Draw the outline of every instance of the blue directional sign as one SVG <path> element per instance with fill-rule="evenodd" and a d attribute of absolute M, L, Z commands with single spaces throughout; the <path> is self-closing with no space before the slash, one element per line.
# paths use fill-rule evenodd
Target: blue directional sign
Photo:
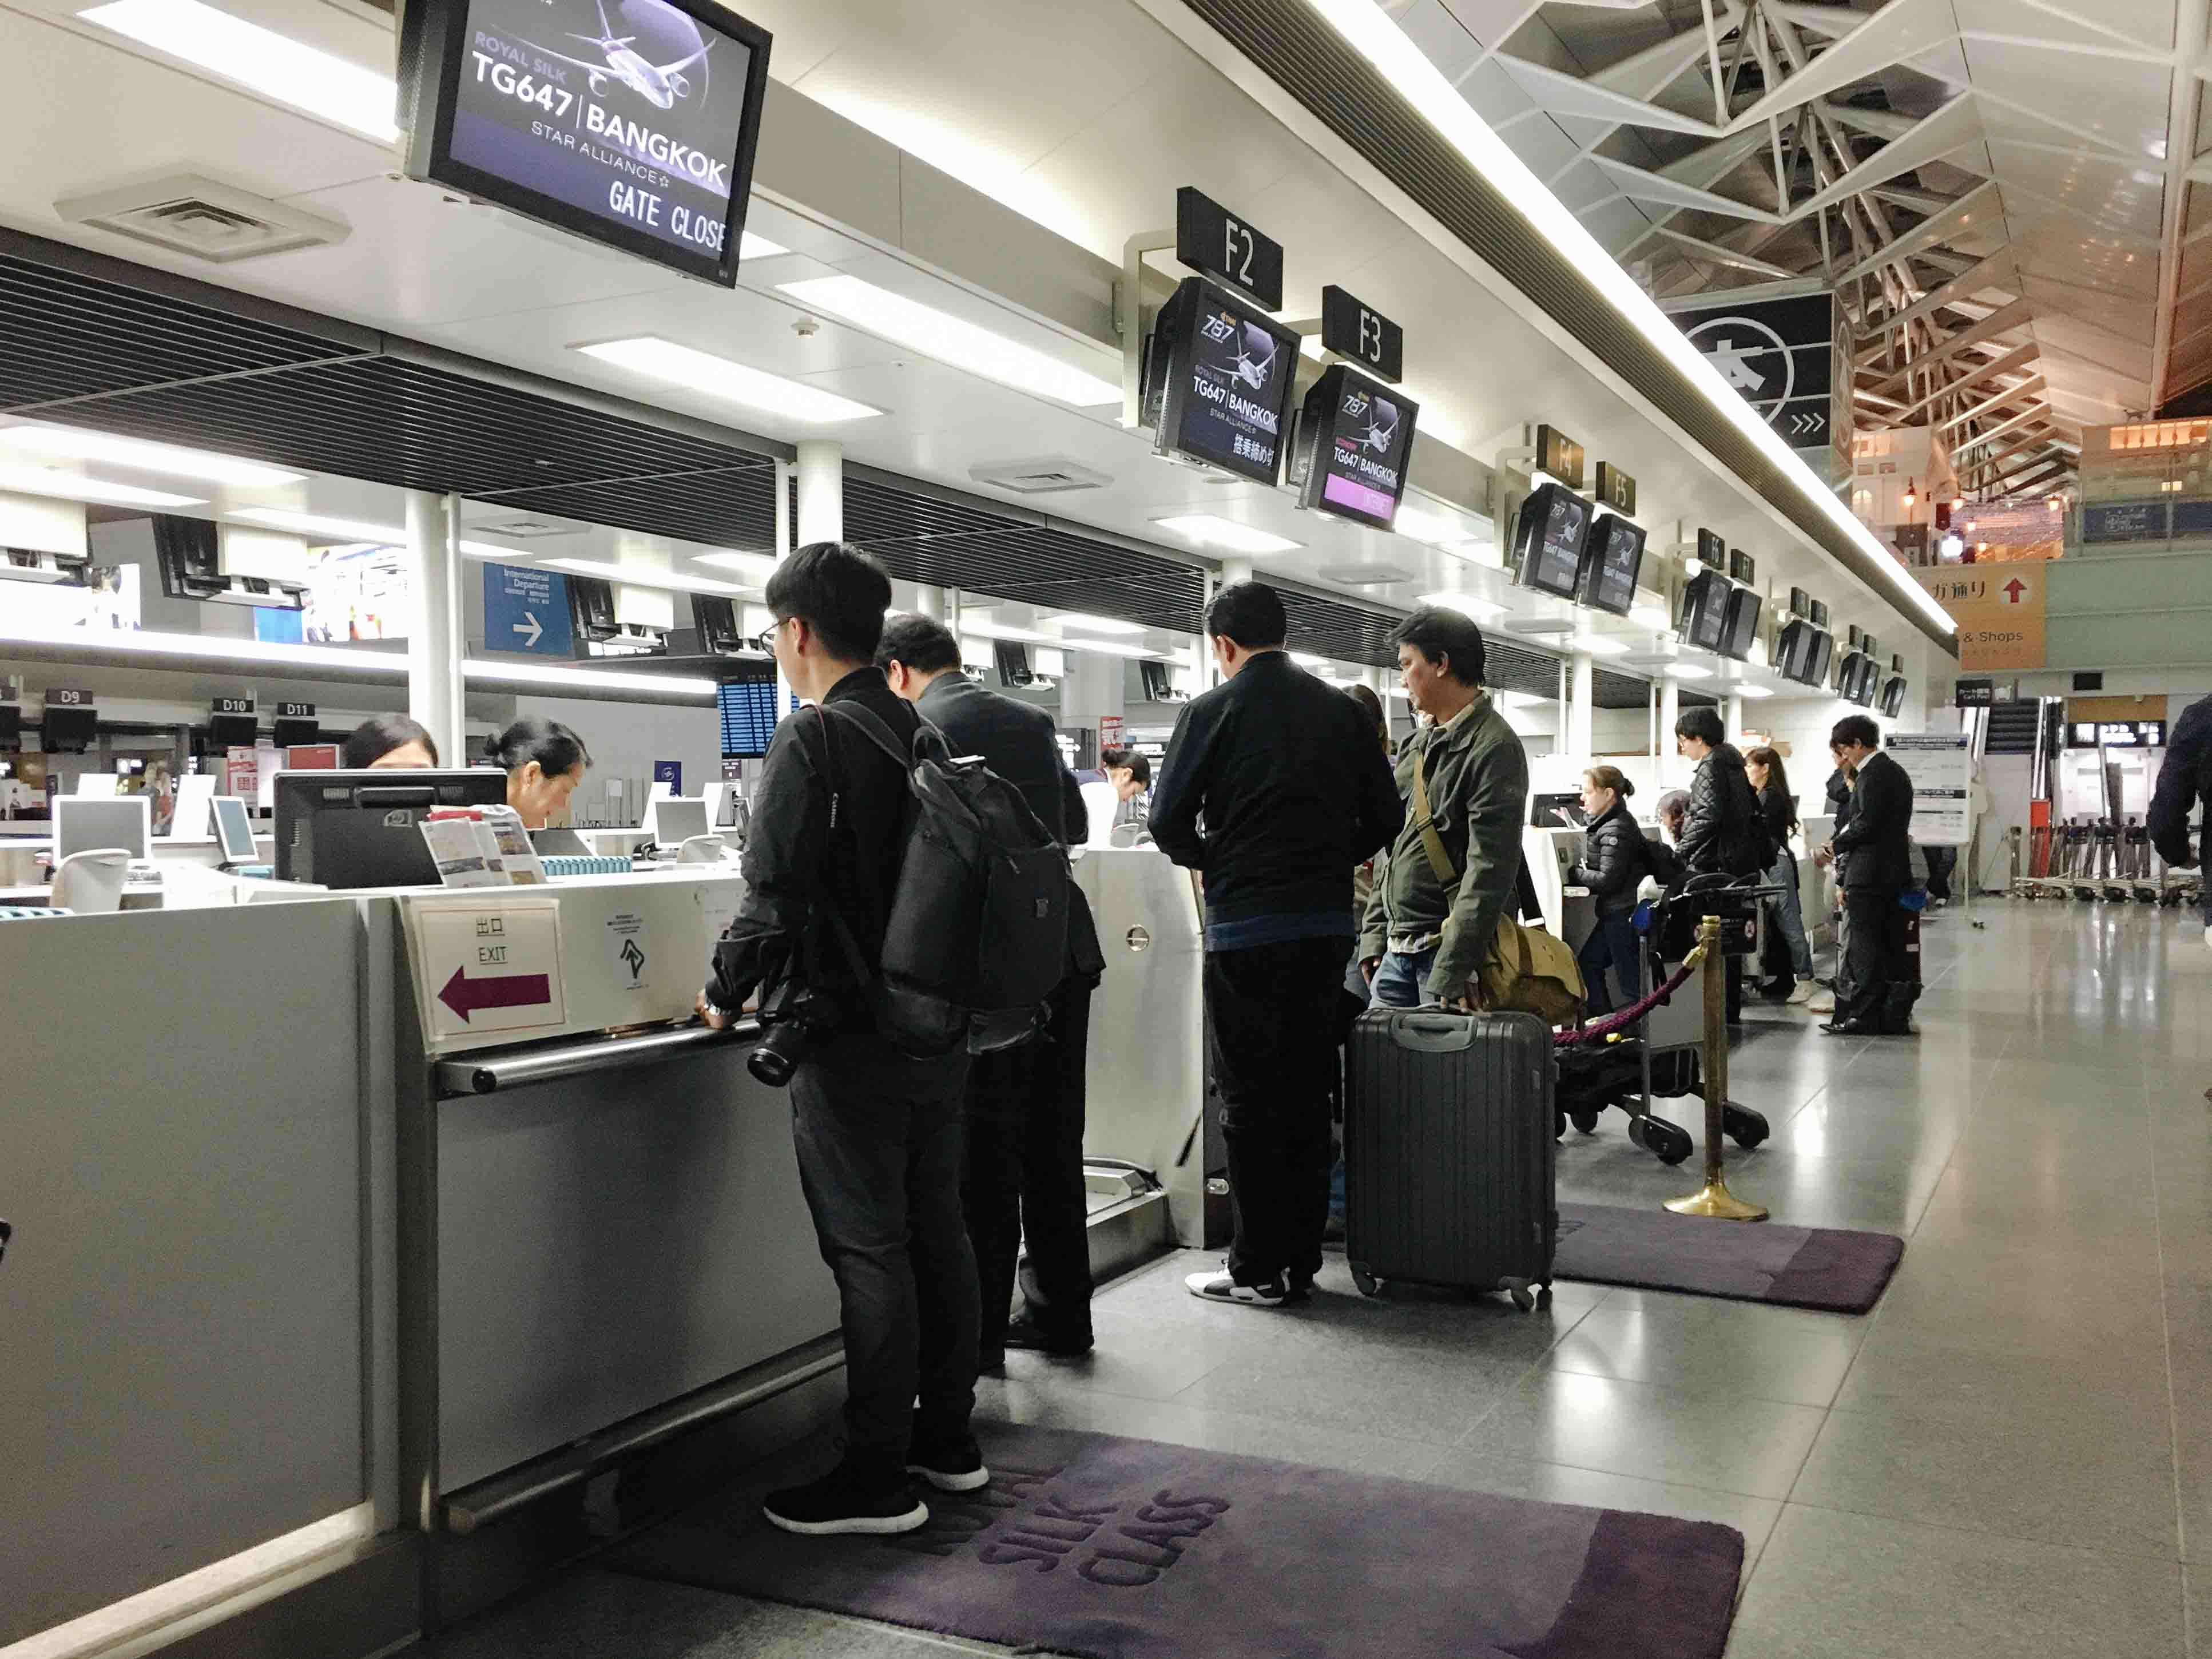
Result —
<path fill-rule="evenodd" d="M 544 655 L 565 659 L 575 655 L 566 576 L 562 574 L 526 567 L 488 562 L 483 566 L 485 647 L 490 651 Z"/>

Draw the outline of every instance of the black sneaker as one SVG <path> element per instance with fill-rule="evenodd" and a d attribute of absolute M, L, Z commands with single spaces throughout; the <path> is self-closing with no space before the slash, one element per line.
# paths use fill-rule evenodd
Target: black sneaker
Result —
<path fill-rule="evenodd" d="M 928 1508 L 904 1485 L 885 1487 L 863 1484 L 842 1466 L 811 1483 L 769 1493 L 763 1503 L 763 1513 L 769 1522 L 786 1532 L 810 1535 L 859 1534 L 889 1535 L 913 1531 L 928 1522 Z"/>
<path fill-rule="evenodd" d="M 1249 1285 L 1237 1284 L 1227 1271 L 1197 1273 L 1186 1276 L 1185 1282 L 1188 1294 L 1204 1299 L 1246 1306 L 1279 1308 L 1289 1300 L 1289 1286 L 1279 1278 Z"/>
<path fill-rule="evenodd" d="M 991 1478 L 977 1443 L 970 1434 L 955 1441 L 925 1444 L 918 1437 L 911 1444 L 906 1468 L 908 1474 L 918 1476 L 937 1489 L 947 1492 L 967 1492 L 986 1486 Z"/>
<path fill-rule="evenodd" d="M 1094 1339 L 1087 1334 L 1079 1338 L 1066 1337 L 1042 1329 L 1026 1314 L 1011 1318 L 1006 1327 L 1005 1346 L 1007 1349 L 1036 1352 L 1059 1357 L 1075 1357 L 1091 1352 Z"/>

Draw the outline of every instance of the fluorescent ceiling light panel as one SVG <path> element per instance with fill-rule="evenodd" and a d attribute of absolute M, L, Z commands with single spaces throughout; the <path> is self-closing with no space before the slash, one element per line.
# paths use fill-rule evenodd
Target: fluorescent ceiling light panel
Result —
<path fill-rule="evenodd" d="M 461 663 L 465 676 L 470 679 L 587 690 L 639 691 L 712 702 L 717 696 L 716 682 L 708 679 L 625 672 L 554 667 L 470 659 Z"/>
<path fill-rule="evenodd" d="M 749 591 L 744 585 L 667 571 L 587 559 L 560 558 L 544 560 L 543 565 L 625 585 L 653 589 L 715 595 L 736 595 Z"/>
<path fill-rule="evenodd" d="M 0 428 L 0 441 L 11 447 L 40 454 L 102 461 L 160 473 L 244 487 L 279 486 L 303 482 L 306 476 L 235 457 L 69 427 L 34 424 Z"/>
<path fill-rule="evenodd" d="M 1040 350 L 852 276 L 840 275 L 779 284 L 779 290 L 804 304 L 958 368 L 1079 408 L 1121 401 L 1121 387 Z"/>
<path fill-rule="evenodd" d="M 1476 619 L 1505 614 L 1507 606 L 1467 593 L 1452 592 L 1439 592 L 1419 596 L 1418 603 L 1422 605 L 1449 609 Z"/>
<path fill-rule="evenodd" d="M 647 336 L 572 347 L 574 350 L 625 370 L 708 397 L 809 423 L 829 424 L 880 416 L 884 411 L 852 399 L 657 337 Z"/>
<path fill-rule="evenodd" d="M 1117 635 L 1141 634 L 1146 631 L 1145 625 L 1119 619 L 1079 613 L 1060 613 L 1054 618 L 1063 629 L 1073 628 L 1082 631 Z"/>
<path fill-rule="evenodd" d="M 739 252 L 740 262 L 775 257 L 787 253 L 790 250 L 747 229 L 741 236 Z"/>
<path fill-rule="evenodd" d="M 1893 602 L 1902 610 L 1917 612 L 1942 630 L 1954 629 L 1953 620 L 1850 510 L 1790 449 L 1756 410 L 1736 392 L 1578 220 L 1474 109 L 1450 80 L 1425 56 L 1379 0 L 1306 0 L 1353 50 L 1370 62 L 1472 167 L 1505 195 L 1536 231 L 1601 290 L 1620 313 L 1705 395 L 1709 402 L 1880 567 Z"/>
<path fill-rule="evenodd" d="M 1173 515 L 1152 520 L 1156 525 L 1199 544 L 1218 548 L 1225 551 L 1255 556 L 1291 551 L 1304 544 L 1213 514 L 1200 513 Z"/>
<path fill-rule="evenodd" d="M 1078 638 L 1057 640 L 1053 642 L 1064 650 L 1116 657 L 1132 659 L 1172 660 L 1169 654 L 1140 645 L 1115 641 Z"/>
<path fill-rule="evenodd" d="M 246 638 L 143 631 L 109 631 L 93 635 L 80 629 L 44 634 L 33 629 L 0 628 L 0 641 L 70 645 L 156 657 L 184 658 L 258 666 L 277 665 L 345 669 L 404 679 L 408 663 L 404 651 L 378 651 L 356 647 L 263 642 Z"/>
<path fill-rule="evenodd" d="M 9 492 L 112 505 L 168 508 L 207 505 L 204 499 L 105 482 L 43 467 L 0 465 L 0 493 Z"/>
<path fill-rule="evenodd" d="M 404 547 L 411 545 L 405 527 L 275 508 L 250 507 L 235 509 L 224 515 L 228 520 L 249 522 L 307 537 L 319 545 L 381 546 Z M 465 538 L 458 545 L 465 556 L 490 561 L 530 560 L 536 556 L 530 551 Z"/>
<path fill-rule="evenodd" d="M 1318 669 L 1328 666 L 1328 659 L 1313 653 L 1292 652 L 1288 653 L 1293 662 L 1309 668 Z"/>
<path fill-rule="evenodd" d="M 1469 529 L 1447 516 L 1419 507 L 1401 505 L 1394 520 L 1393 529 L 1425 544 L 1449 549 L 1470 541 L 1487 545 Z"/>
<path fill-rule="evenodd" d="M 987 640 L 1057 645 L 1064 643 L 1060 638 L 1035 630 L 1002 623 L 986 618 L 963 618 L 958 623 L 961 634 Z"/>
<path fill-rule="evenodd" d="M 389 144 L 400 136 L 394 121 L 396 94 L 394 80 L 195 0 L 114 0 L 79 12 L 80 18 L 285 104 Z"/>
<path fill-rule="evenodd" d="M 1638 605 L 1632 607 L 1627 620 L 1639 626 L 1656 631 L 1667 631 L 1674 627 L 1674 619 L 1670 612 L 1663 606 L 1650 605 Z"/>
<path fill-rule="evenodd" d="M 1743 684 L 1731 688 L 1735 695 L 1753 699 L 1765 698 L 1774 695 L 1770 688 L 1755 684 Z"/>
<path fill-rule="evenodd" d="M 763 578 L 773 574 L 780 562 L 775 555 L 764 552 L 722 550 L 692 556 L 692 562 L 715 568 L 734 570 Z"/>
<path fill-rule="evenodd" d="M 1506 690 L 1501 695 L 1501 700 L 1504 707 L 1522 708 L 1556 702 L 1556 699 L 1545 698 L 1534 694 Z"/>
<path fill-rule="evenodd" d="M 1572 649 L 1595 656 L 1614 656 L 1626 654 L 1632 647 L 1626 642 L 1602 635 L 1585 635 L 1574 637 L 1570 642 Z"/>
<path fill-rule="evenodd" d="M 1705 666 L 1690 663 L 1677 663 L 1670 665 L 1666 671 L 1667 677 L 1679 680 L 1699 681 L 1712 678 L 1713 671 Z"/>

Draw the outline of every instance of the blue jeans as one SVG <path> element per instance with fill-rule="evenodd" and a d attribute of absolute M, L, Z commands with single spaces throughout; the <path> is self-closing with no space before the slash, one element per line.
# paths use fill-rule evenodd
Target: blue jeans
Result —
<path fill-rule="evenodd" d="M 1790 949 L 1794 974 L 1799 980 L 1813 978 L 1813 959 L 1802 921 L 1798 867 L 1795 857 L 1785 846 L 1765 878 L 1765 885 L 1780 885 L 1783 890 L 1778 897 L 1770 902 L 1777 923 Z"/>
<path fill-rule="evenodd" d="M 1437 952 L 1435 947 L 1414 953 L 1387 952 L 1382 958 L 1369 988 L 1370 1006 L 1408 1009 L 1421 1006 L 1428 999 L 1425 983 L 1432 969 Z"/>
<path fill-rule="evenodd" d="M 1633 1002 L 1641 993 L 1639 940 L 1634 925 L 1633 909 L 1601 915 L 1578 951 L 1577 959 L 1586 988 L 1586 1012 L 1594 1018 L 1612 1012 L 1618 1006 L 1607 986 L 1607 971 L 1610 967 L 1627 1003 Z"/>

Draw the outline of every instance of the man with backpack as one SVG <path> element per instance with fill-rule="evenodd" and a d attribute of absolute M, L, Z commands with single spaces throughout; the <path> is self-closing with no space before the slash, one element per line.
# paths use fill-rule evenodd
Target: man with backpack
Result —
<path fill-rule="evenodd" d="M 1207 607 L 1204 626 L 1224 681 L 1183 709 L 1154 790 L 1150 824 L 1157 845 L 1177 864 L 1201 873 L 1205 912 L 1205 992 L 1231 1180 L 1235 1235 L 1224 1271 L 1189 1275 L 1186 1288 L 1204 1299 L 1268 1308 L 1304 1297 L 1321 1264 L 1332 1161 L 1330 1099 L 1342 1026 L 1345 960 L 1355 936 L 1352 871 L 1395 836 L 1402 814 L 1389 766 L 1369 719 L 1332 686 L 1300 670 L 1285 653 L 1288 622 L 1279 594 L 1251 580 L 1225 586 Z"/>
<path fill-rule="evenodd" d="M 797 1041 L 789 1079 L 798 1166 L 823 1256 L 838 1283 L 848 1382 L 843 1460 L 822 1478 L 768 1495 L 767 1519 L 791 1532 L 885 1534 L 910 1531 L 929 1519 L 909 1474 L 941 1491 L 975 1491 L 989 1480 L 971 1429 L 978 1320 L 976 1273 L 961 1204 L 963 1094 L 970 1064 L 964 1044 L 933 1058 L 912 1058 L 882 1035 L 872 984 L 905 870 L 912 809 L 908 771 L 871 736 L 870 720 L 908 745 L 922 722 L 872 662 L 890 598 L 890 579 L 872 559 L 839 544 L 821 541 L 797 550 L 770 579 L 764 598 L 776 621 L 769 639 L 780 671 L 807 708 L 779 722 L 757 792 L 743 867 L 747 888 L 738 913 L 715 950 L 700 1011 L 710 1026 L 726 1026 L 757 988 Z"/>
<path fill-rule="evenodd" d="M 967 1088 L 963 1203 L 981 1291 L 978 1369 L 1000 1371 L 1008 1347 L 1074 1357 L 1092 1347 L 1087 1197 L 1083 1169 L 1087 1043 L 1091 995 L 1103 968 L 1091 913 L 1079 889 L 1070 888 L 1067 971 L 1050 994 L 1046 1028 L 1029 1042 L 975 1056 Z M 874 654 L 893 691 L 943 732 L 954 754 L 979 756 L 991 771 L 1017 787 L 1052 839 L 1064 846 L 1085 830 L 1088 817 L 1079 786 L 1060 756 L 1053 719 L 1045 711 L 971 683 L 962 671 L 959 642 L 942 623 L 910 613 L 890 619 Z M 1026 1245 L 1026 1264 L 1019 1278 L 1025 1310 L 1010 1320 L 1018 1259 Z"/>

